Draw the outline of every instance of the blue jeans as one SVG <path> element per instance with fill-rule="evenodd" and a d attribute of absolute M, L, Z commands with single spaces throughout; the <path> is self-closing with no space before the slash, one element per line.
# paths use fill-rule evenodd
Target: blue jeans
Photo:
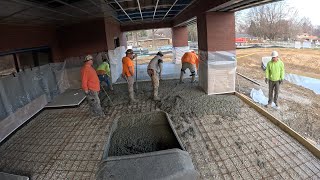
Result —
<path fill-rule="evenodd" d="M 109 77 L 106 75 L 98 75 L 99 81 L 101 82 L 105 82 L 110 89 L 113 89 L 110 82 Z"/>

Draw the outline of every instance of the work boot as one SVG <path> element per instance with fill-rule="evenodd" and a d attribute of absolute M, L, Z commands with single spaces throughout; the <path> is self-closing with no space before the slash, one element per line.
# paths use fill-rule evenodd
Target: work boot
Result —
<path fill-rule="evenodd" d="M 138 102 L 134 97 L 134 92 L 129 92 L 130 103 L 137 103 Z"/>
<path fill-rule="evenodd" d="M 195 75 L 193 75 L 192 78 L 191 83 L 194 83 L 195 81 Z"/>
<path fill-rule="evenodd" d="M 160 101 L 160 98 L 158 96 L 158 89 L 154 89 L 154 96 L 153 100 L 156 101 Z"/>
<path fill-rule="evenodd" d="M 161 100 L 158 96 L 154 96 L 153 100 L 156 101 L 160 101 Z"/>

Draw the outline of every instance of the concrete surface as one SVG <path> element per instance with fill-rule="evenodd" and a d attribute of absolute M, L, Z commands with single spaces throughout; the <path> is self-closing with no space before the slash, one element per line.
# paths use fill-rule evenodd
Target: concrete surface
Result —
<path fill-rule="evenodd" d="M 83 102 L 86 97 L 82 89 L 68 89 L 63 93 L 59 95 L 52 100 L 53 101 L 49 103 L 44 107 L 48 108 L 61 107 L 65 107 L 76 106 Z"/>
<path fill-rule="evenodd" d="M 20 176 L 12 174 L 11 174 L 0 172 L 0 179 L 3 180 L 29 180 L 29 178 L 25 176 Z"/>
<path fill-rule="evenodd" d="M 199 175 L 195 170 L 190 157 L 188 153 L 179 149 L 170 149 L 166 150 L 158 151 L 150 153 L 137 154 L 129 156 L 117 156 L 111 157 L 106 160 L 101 164 L 99 169 L 97 173 L 97 180 L 113 179 L 122 180 L 129 180 L 127 179 L 136 180 L 146 179 L 149 180 L 159 180 L 163 179 L 178 180 L 196 180 Z"/>
<path fill-rule="evenodd" d="M 110 96 L 115 105 L 111 107 L 105 106 L 107 116 L 103 118 L 95 118 L 89 117 L 88 106 L 85 102 L 77 108 L 67 109 L 46 109 L 36 116 L 32 120 L 0 145 L 0 171 L 15 174 L 28 176 L 32 179 L 94 179 L 103 155 L 104 145 L 107 140 L 110 126 L 114 119 L 120 115 L 163 110 L 169 114 L 178 135 L 189 154 L 196 169 L 200 174 L 200 179 L 312 179 L 320 179 L 320 160 L 315 157 L 301 145 L 239 99 L 233 95 L 217 95 L 207 96 L 194 84 L 187 83 L 179 84 L 177 80 L 160 81 L 160 97 L 164 100 L 160 103 L 156 103 L 148 97 L 152 91 L 151 82 L 140 83 L 139 90 L 136 94 L 139 103 L 133 104 L 128 104 L 127 90 L 126 83 L 114 86 L 116 94 Z"/>
<path fill-rule="evenodd" d="M 189 155 L 184 149 L 175 131 L 172 127 L 170 119 L 166 113 L 162 111 L 156 111 L 149 113 L 143 113 L 125 116 L 125 115 L 115 119 L 111 128 L 108 140 L 105 147 L 103 159 L 103 163 L 99 165 L 99 169 L 97 175 L 97 179 L 131 179 L 135 180 L 146 179 L 150 180 L 161 179 L 179 179 L 183 180 L 187 179 L 194 180 L 200 175 L 195 170 Z M 157 166 L 150 166 L 150 164 L 154 164 Z"/>
<path fill-rule="evenodd" d="M 104 155 L 103 159 L 108 159 L 108 157 L 118 156 L 122 157 L 128 155 L 140 154 L 176 148 L 184 150 L 181 143 L 179 139 L 174 132 L 175 130 L 171 128 L 169 120 L 165 112 L 159 111 L 158 112 L 144 113 L 137 114 L 131 115 L 126 116 L 124 115 L 114 120 L 106 146 Z"/>

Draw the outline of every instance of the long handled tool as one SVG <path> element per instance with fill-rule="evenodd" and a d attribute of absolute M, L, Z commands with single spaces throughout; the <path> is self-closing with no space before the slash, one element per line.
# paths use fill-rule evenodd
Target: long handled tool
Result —
<path fill-rule="evenodd" d="M 136 84 L 135 82 L 136 92 L 138 89 L 138 64 L 137 60 L 138 60 L 137 56 L 135 57 L 136 61 Z"/>
<path fill-rule="evenodd" d="M 114 105 L 110 98 L 108 94 L 104 88 L 105 87 L 101 86 L 102 89 L 106 95 L 110 102 L 112 106 Z"/>

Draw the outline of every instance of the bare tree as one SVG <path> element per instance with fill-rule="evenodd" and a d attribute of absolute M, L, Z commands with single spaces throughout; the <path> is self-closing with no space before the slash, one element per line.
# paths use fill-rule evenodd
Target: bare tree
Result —
<path fill-rule="evenodd" d="M 303 33 L 313 34 L 314 27 L 313 26 L 309 18 L 303 17 L 301 20 L 300 25 L 301 23 L 301 29 Z"/>
<path fill-rule="evenodd" d="M 295 36 L 300 30 L 301 25 L 297 15 L 298 11 L 290 6 L 284 2 L 277 2 L 249 9 L 246 18 L 249 25 L 248 26 L 247 32 L 252 35 L 266 39 L 275 40 L 279 38 L 283 39 L 287 39 L 294 38 Z"/>
<path fill-rule="evenodd" d="M 247 33 L 247 31 L 249 27 L 249 23 L 246 22 L 245 13 L 245 11 L 237 11 L 235 14 L 235 29 L 236 33 Z"/>
<path fill-rule="evenodd" d="M 191 24 L 187 26 L 188 30 L 188 40 L 193 41 L 191 42 L 195 42 L 198 41 L 197 30 L 197 24 L 195 23 L 193 24 Z"/>
<path fill-rule="evenodd" d="M 320 26 L 318 26 L 314 28 L 314 35 L 320 37 Z"/>

